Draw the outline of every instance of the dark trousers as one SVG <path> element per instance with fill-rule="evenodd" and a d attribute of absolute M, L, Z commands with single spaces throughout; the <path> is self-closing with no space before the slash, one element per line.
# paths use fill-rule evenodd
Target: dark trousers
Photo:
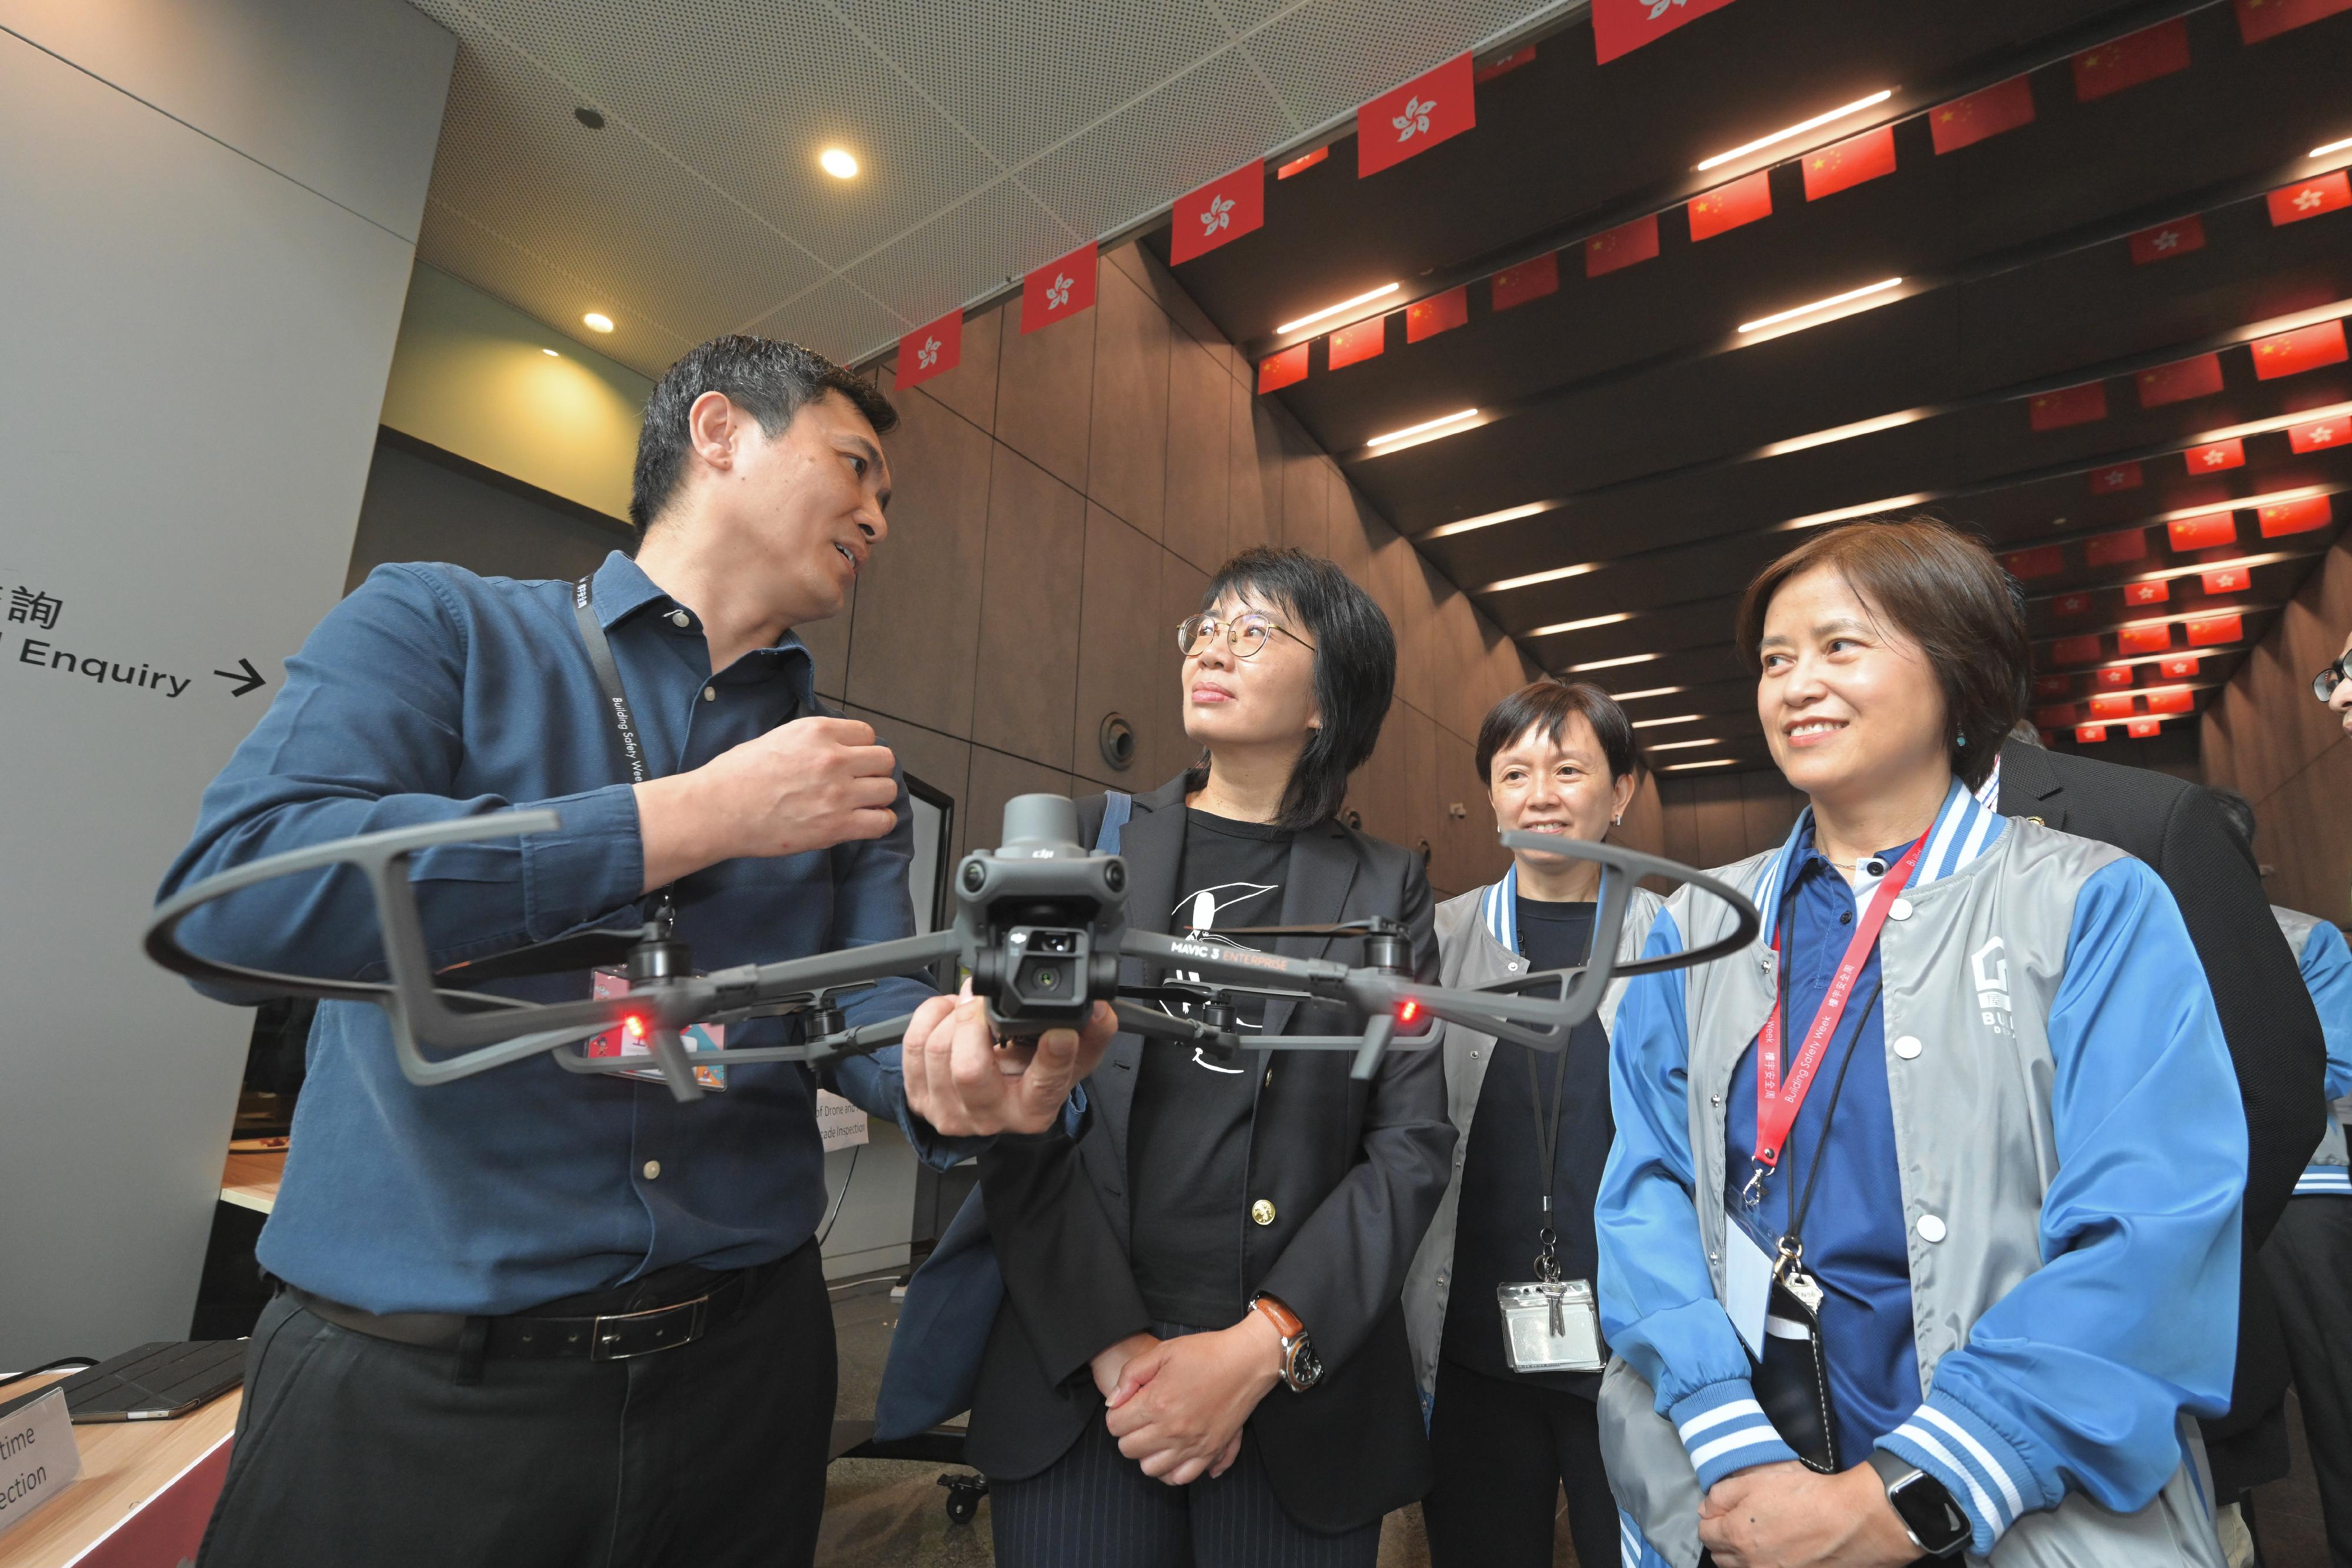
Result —
<path fill-rule="evenodd" d="M 1560 1490 L 1565 1487 L 1571 1540 L 1582 1568 L 1609 1568 L 1620 1560 L 1620 1521 L 1603 1466 L 1594 1403 L 1572 1393 L 1489 1377 L 1445 1364 L 1438 1375 L 1430 1427 L 1436 1483 L 1423 1503 L 1433 1568 L 1547 1568 L 1554 1562 L 1555 1521 Z"/>
<path fill-rule="evenodd" d="M 1092 1420 L 1063 1458 L 1030 1479 L 992 1482 L 991 1501 L 995 1563 L 1002 1568 L 1373 1568 L 1379 1554 L 1379 1522 L 1338 1535 L 1319 1534 L 1294 1521 L 1281 1505 L 1259 1460 L 1255 1434 L 1246 1431 L 1238 1458 L 1225 1475 L 1175 1487 L 1143 1475 L 1139 1463 L 1122 1455 L 1103 1420 Z"/>
<path fill-rule="evenodd" d="M 2260 1252 L 2260 1261 L 2276 1301 L 2285 1348 L 2301 1410 L 2333 1568 L 2352 1568 L 2352 1199 L 2338 1195 L 2294 1197 Z"/>
<path fill-rule="evenodd" d="M 814 1243 L 764 1269 L 735 1313 L 694 1343 L 620 1362 L 486 1360 L 478 1384 L 457 1381 L 456 1354 L 384 1341 L 324 1322 L 280 1292 L 256 1324 L 229 1472 L 198 1558 L 202 1568 L 277 1568 L 282 1564 L 551 1568 L 812 1564 L 817 1539 L 836 1385 L 835 1332 Z"/>

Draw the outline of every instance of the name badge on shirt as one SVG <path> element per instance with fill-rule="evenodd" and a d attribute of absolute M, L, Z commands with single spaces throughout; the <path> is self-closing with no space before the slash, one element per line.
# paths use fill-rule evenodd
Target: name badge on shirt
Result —
<path fill-rule="evenodd" d="M 1605 1366 L 1595 1298 L 1590 1282 L 1581 1279 L 1498 1283 L 1496 1291 L 1502 1322 L 1507 1363 L 1515 1373 L 1598 1372 Z"/>
<path fill-rule="evenodd" d="M 1726 1209 L 1726 1260 L 1724 1305 L 1732 1323 L 1753 1357 L 1759 1361 L 1763 1358 L 1766 1322 L 1773 1276 L 1773 1259 L 1753 1237 L 1739 1215 Z"/>
<path fill-rule="evenodd" d="M 652 1055 L 650 1040 L 621 1029 L 591 1038 L 583 1048 L 584 1055 L 591 1058 L 648 1058 Z M 688 1053 L 720 1051 L 724 1048 L 725 1028 L 719 1024 L 695 1024 L 682 1032 L 681 1040 Z M 601 1000 L 625 995 L 631 988 L 625 970 L 614 968 L 597 968 L 593 975 L 592 998 Z M 696 1079 L 705 1089 L 726 1090 L 725 1067 L 716 1064 L 694 1064 Z M 664 1081 L 658 1068 L 624 1070 L 618 1076 L 654 1082 Z"/>

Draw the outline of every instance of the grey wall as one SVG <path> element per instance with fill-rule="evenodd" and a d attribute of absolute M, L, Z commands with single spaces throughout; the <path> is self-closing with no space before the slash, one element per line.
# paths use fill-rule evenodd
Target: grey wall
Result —
<path fill-rule="evenodd" d="M 159 875 L 186 837 L 200 791 L 267 705 L 287 655 L 336 597 L 348 562 L 455 43 L 398 0 L 124 0 L 105 5 L 0 0 L 0 606 L 24 588 L 55 601 L 55 627 L 0 617 L 0 733 L 7 736 L 0 840 L 0 986 L 9 1026 L 0 1036 L 0 1259 L 6 1259 L 0 1366 L 76 1351 L 98 1355 L 186 1332 L 251 1019 L 203 1000 L 143 960 L 136 942 Z M 177 694 L 68 673 L 55 653 L 123 670 L 165 670 L 187 683 Z M 248 657 L 271 685 L 240 699 L 214 672 Z"/>

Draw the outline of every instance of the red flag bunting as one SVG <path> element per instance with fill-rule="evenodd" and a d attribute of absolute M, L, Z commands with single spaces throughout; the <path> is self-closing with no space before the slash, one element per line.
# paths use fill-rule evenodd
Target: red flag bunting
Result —
<path fill-rule="evenodd" d="M 2200 574 L 2202 591 L 2208 595 L 2217 595 L 2247 591 L 2250 586 L 2250 571 L 2243 567 L 2209 570 Z"/>
<path fill-rule="evenodd" d="M 2076 727 L 2074 732 L 2075 740 L 2079 743 L 2098 743 L 2105 741 L 2108 737 L 2107 726 L 2102 725 L 2084 725 Z"/>
<path fill-rule="evenodd" d="M 2175 679 L 2192 677 L 2196 674 L 2199 662 L 2194 655 L 2162 659 L 2157 667 L 2164 677 Z"/>
<path fill-rule="evenodd" d="M 2187 68 L 2190 62 L 2189 43 L 2185 18 L 2178 16 L 2076 55 L 2071 62 L 2077 101 L 2088 102 L 2124 89 Z"/>
<path fill-rule="evenodd" d="M 1263 226 L 1265 177 L 1263 161 L 1255 160 L 1178 200 L 1171 212 L 1171 265 L 1180 265 Z"/>
<path fill-rule="evenodd" d="M 1557 252 L 1548 252 L 1541 256 L 1495 274 L 1491 282 L 1491 303 L 1493 310 L 1501 311 L 1556 292 L 1559 286 Z"/>
<path fill-rule="evenodd" d="M 2085 541 L 2084 551 L 2087 562 L 2094 566 L 2109 566 L 2142 559 L 2147 556 L 2146 534 L 2144 528 L 2135 528 L 2128 531 L 2095 537 Z"/>
<path fill-rule="evenodd" d="M 2328 450 L 2352 445 L 2352 415 L 2340 415 L 2290 427 L 2288 432 L 2292 452 L 2298 455 L 2318 450 Z"/>
<path fill-rule="evenodd" d="M 956 368 L 960 364 L 962 316 L 961 309 L 952 309 L 937 320 L 901 337 L 897 364 L 896 389 L 906 390 Z"/>
<path fill-rule="evenodd" d="M 2243 44 L 2251 45 L 2351 8 L 2352 0 L 2236 0 L 2235 11 Z"/>
<path fill-rule="evenodd" d="M 1654 257 L 1660 253 L 1656 214 L 1649 214 L 1592 236 L 1584 242 L 1587 277 L 1595 277 Z"/>
<path fill-rule="evenodd" d="M 2144 738 L 2157 737 L 2160 732 L 2162 721 L 2154 717 L 2135 717 L 2126 726 L 2128 737 Z"/>
<path fill-rule="evenodd" d="M 2140 607 L 2169 601 L 2169 589 L 2167 581 L 2161 579 L 2127 584 L 2124 588 L 2125 603 L 2130 607 Z"/>
<path fill-rule="evenodd" d="M 2205 237 L 2200 218 L 2191 215 L 2138 232 L 2129 236 L 2127 242 L 2132 259 L 2136 265 L 2146 265 L 2188 254 L 2204 248 Z"/>
<path fill-rule="evenodd" d="M 1658 0 L 1592 0 L 1591 10 L 1598 63 L 1603 65 L 1731 2 L 1731 0 L 1673 0 L 1672 4 L 1660 4 Z"/>
<path fill-rule="evenodd" d="M 2036 116 L 2028 76 L 2021 75 L 1937 108 L 1929 116 L 1935 153 L 1941 156 L 2032 121 Z"/>
<path fill-rule="evenodd" d="M 1259 361 L 1256 386 L 1257 394 L 1264 395 L 1300 382 L 1307 377 L 1309 343 L 1300 343 Z"/>
<path fill-rule="evenodd" d="M 2089 613 L 2093 607 L 2091 596 L 2087 592 L 2076 591 L 2057 597 L 2053 603 L 2053 612 L 2062 617 L 2074 617 Z"/>
<path fill-rule="evenodd" d="M 1049 265 L 1031 272 L 1024 280 L 1020 329 L 1024 335 L 1086 311 L 1096 303 L 1097 256 L 1097 246 L 1090 242 Z"/>
<path fill-rule="evenodd" d="M 2045 674 L 2035 677 L 2033 684 L 2034 695 L 2038 698 L 2064 697 L 2070 694 L 2072 687 L 2069 678 L 2061 674 Z"/>
<path fill-rule="evenodd" d="M 2151 626 L 2127 627 L 2119 630 L 2117 636 L 2119 653 L 2127 655 L 2145 655 L 2163 653 L 2169 647 L 2170 640 L 2168 623 Z"/>
<path fill-rule="evenodd" d="M 1287 180 L 1327 160 L 1330 151 L 1327 146 L 1316 149 L 1280 165 L 1276 172 L 1276 180 Z"/>
<path fill-rule="evenodd" d="M 2130 716 L 2135 711 L 2134 696 L 2126 695 L 2095 695 L 2089 699 L 2088 709 L 2092 718 L 2105 720 L 2122 719 Z"/>
<path fill-rule="evenodd" d="M 2059 574 L 2064 570 L 2064 559 L 2061 548 L 2053 545 L 2009 553 L 2000 558 L 2001 565 L 2012 575 L 2022 580 Z"/>
<path fill-rule="evenodd" d="M 2141 371 L 2135 379 L 2142 409 L 2148 409 L 2219 393 L 2223 388 L 2223 375 L 2217 353 L 2210 352 Z"/>
<path fill-rule="evenodd" d="M 2243 634 L 2242 615 L 2232 613 L 2205 620 L 2190 622 L 2186 625 L 2188 645 L 2191 647 L 2206 647 L 2242 641 Z"/>
<path fill-rule="evenodd" d="M 2273 538 L 2326 528 L 2332 520 L 2332 507 L 2328 496 L 2322 495 L 2263 507 L 2258 509 L 2259 529 L 2264 538 Z"/>
<path fill-rule="evenodd" d="M 2188 449 L 2184 455 L 2188 471 L 2192 475 L 2224 471 L 2242 466 L 2245 462 L 2242 440 L 2232 438 Z"/>
<path fill-rule="evenodd" d="M 1702 194 L 1687 203 L 1690 236 L 1696 243 L 1769 215 L 1772 210 L 1768 170 L 1759 170 L 1748 176 Z"/>
<path fill-rule="evenodd" d="M 2186 690 L 2148 692 L 2146 696 L 2149 712 L 2156 714 L 2181 714 L 2192 711 L 2194 705 L 2194 694 Z M 2168 671 L 2174 664 L 2186 664 L 2193 674 L 2196 660 L 2189 659 L 2181 661 L 2168 660 L 2163 662 L 2163 667 Z"/>
<path fill-rule="evenodd" d="M 2061 728 L 2070 727 L 2075 720 L 2076 709 L 2072 703 L 2037 708 L 2034 715 L 2035 724 L 2043 728 Z"/>
<path fill-rule="evenodd" d="M 2033 396 L 2029 402 L 2029 423 L 2035 432 L 2049 431 L 2104 419 L 2107 413 L 2105 383 L 2095 382 Z"/>
<path fill-rule="evenodd" d="M 1533 62 L 1537 57 L 1537 47 L 1533 44 L 1528 44 L 1477 68 L 1474 76 L 1474 84 L 1482 85 Z"/>
<path fill-rule="evenodd" d="M 2145 480 L 2138 462 L 2129 462 L 2095 471 L 2090 477 L 2090 486 L 2093 494 L 2110 494 L 2140 487 Z"/>
<path fill-rule="evenodd" d="M 2169 548 L 2176 553 L 2229 546 L 2236 543 L 2236 524 L 2233 511 L 2222 510 L 2192 517 L 2175 520 L 2168 524 Z"/>
<path fill-rule="evenodd" d="M 2104 688 L 2114 689 L 2130 687 L 2134 681 L 2134 670 L 2132 666 L 2103 667 L 2095 674 L 2095 684 Z"/>
<path fill-rule="evenodd" d="M 1335 371 L 1378 356 L 1384 351 L 1388 316 L 1380 316 L 1358 322 L 1330 333 L 1328 340 L 1328 368 Z"/>
<path fill-rule="evenodd" d="M 1807 155 L 1803 161 L 1805 194 L 1809 203 L 1896 171 L 1893 127 L 1887 126 L 1862 133 Z"/>
<path fill-rule="evenodd" d="M 2099 637 L 2094 634 L 2057 639 L 2052 645 L 2052 656 L 2054 663 L 2063 665 L 2095 664 L 2102 655 Z"/>
<path fill-rule="evenodd" d="M 1357 114 L 1359 178 L 1380 172 L 1475 126 L 1473 60 L 1467 52 L 1360 106 Z"/>
<path fill-rule="evenodd" d="M 2265 381 L 2299 373 L 2316 368 L 2345 361 L 2347 356 L 2345 330 L 2341 319 L 2335 319 L 2257 340 L 2253 346 L 2253 364 L 2258 378 Z"/>
<path fill-rule="evenodd" d="M 2341 169 L 2269 193 L 2266 199 L 2269 216 L 2274 226 L 2283 226 L 2352 205 L 2352 182 Z"/>
<path fill-rule="evenodd" d="M 1412 303 L 1406 310 L 1406 339 L 1411 344 L 1466 324 L 1466 286 L 1458 286 L 1441 294 Z"/>

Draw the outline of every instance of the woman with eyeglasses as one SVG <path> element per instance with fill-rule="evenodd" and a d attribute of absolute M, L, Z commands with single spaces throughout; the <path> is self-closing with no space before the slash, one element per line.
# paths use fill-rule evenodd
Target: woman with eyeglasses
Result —
<path fill-rule="evenodd" d="M 2352 637 L 2348 637 L 2337 659 L 2315 676 L 2313 684 L 2314 694 L 2321 702 L 2338 714 L 2347 733 L 2352 735 Z"/>
<path fill-rule="evenodd" d="M 2025 689 L 2027 636 L 1999 568 L 1982 545 L 1935 521 L 1871 522 L 1822 532 L 1759 573 L 1738 607 L 1737 642 L 1758 673 L 1758 713 L 1776 763 L 1810 802 L 1784 845 L 1713 873 L 1748 894 L 1766 919 L 1753 947 L 1722 962 L 1631 982 L 1612 1038 L 1616 1135 L 1597 1211 L 1601 1320 L 1615 1357 L 1603 1381 L 1601 1428 L 1631 1562 L 1882 1568 L 1966 1554 L 2010 1568 L 2220 1568 L 2196 1422 L 2231 1401 L 2247 1124 L 2209 987 L 2178 907 L 2152 870 L 2111 846 L 1990 811 L 1975 799 Z M 1654 953 L 1715 940 L 1733 915 L 1688 889 L 1669 897 L 1650 937 Z"/>
<path fill-rule="evenodd" d="M 1436 1052 L 1392 1049 L 1370 1083 L 1351 1082 L 1347 1051 L 1211 1051 L 1121 1033 L 1086 1087 L 1086 1109 L 1054 1134 L 1000 1141 L 981 1159 L 982 1196 L 1006 1295 L 980 1369 L 965 1455 L 990 1478 L 996 1562 L 1047 1568 L 1185 1563 L 1371 1568 L 1382 1517 L 1427 1489 L 1429 1462 L 1399 1295 L 1408 1264 L 1444 1187 L 1454 1138 Z M 1360 936 L 1259 936 L 1249 928 L 1388 918 L 1408 929 L 1416 973 L 1435 973 L 1431 894 L 1418 856 L 1341 824 L 1348 778 L 1370 755 L 1392 694 L 1395 644 L 1384 614 L 1336 565 L 1293 550 L 1253 549 L 1226 563 L 1178 632 L 1185 734 L 1202 748 L 1197 764 L 1149 794 L 1081 801 L 1082 830 L 1127 858 L 1132 925 L 1227 946 L 1363 963 Z M 1217 996 L 1178 991 L 1163 1006 L 1228 1009 L 1241 1037 L 1355 1033 L 1365 1020 L 1343 1006 L 1236 990 Z M 1183 981 L 1128 963 L 1128 984 Z"/>

